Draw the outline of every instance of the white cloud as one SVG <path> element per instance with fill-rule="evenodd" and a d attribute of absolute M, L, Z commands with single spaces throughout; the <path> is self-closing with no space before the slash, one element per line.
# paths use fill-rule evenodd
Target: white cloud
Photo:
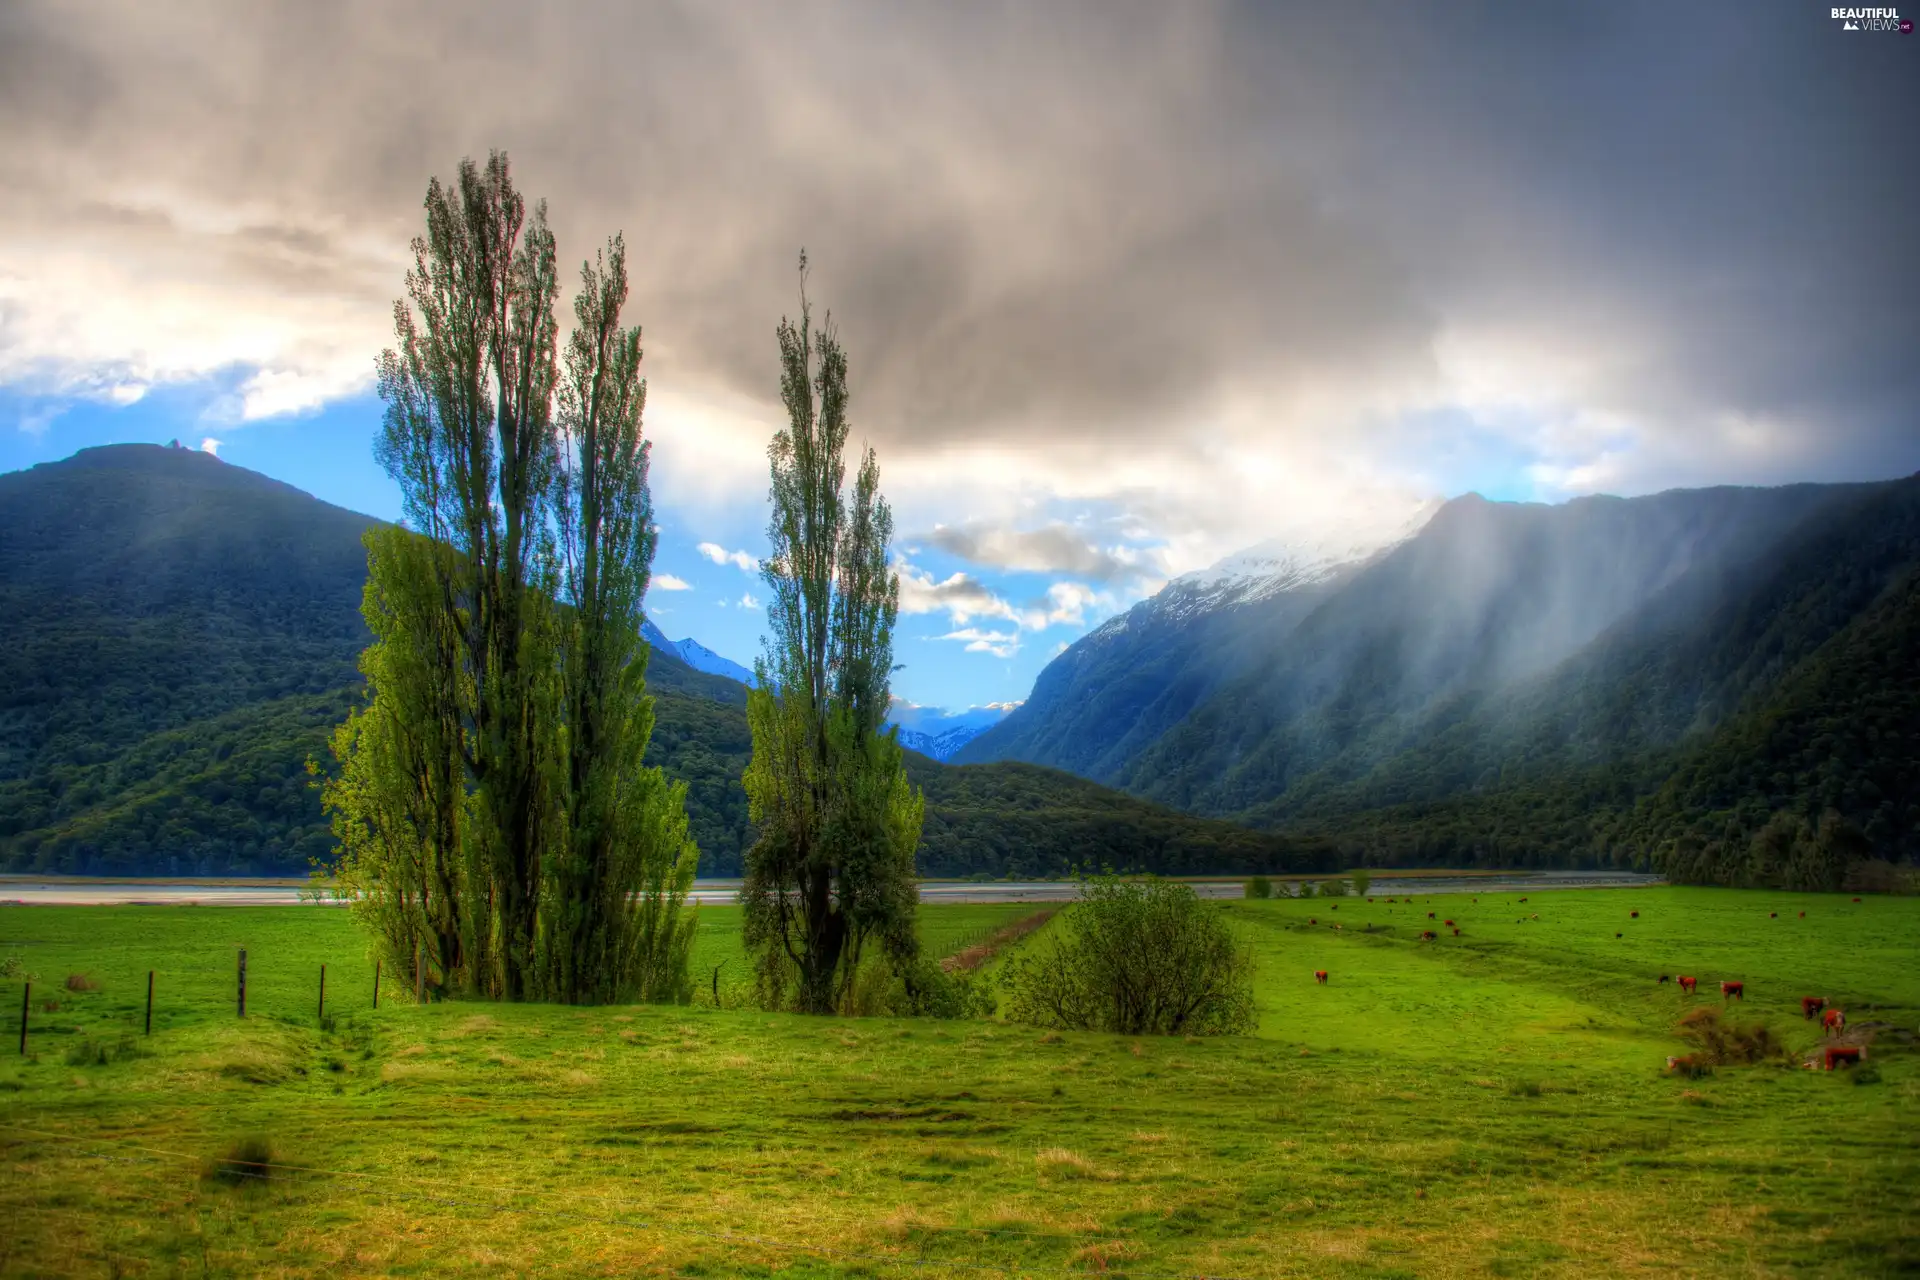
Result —
<path fill-rule="evenodd" d="M 201 451 L 217 457 L 219 449 L 224 442 L 212 437 L 205 437 L 197 448 Z"/>
<path fill-rule="evenodd" d="M 761 608 L 761 602 L 749 592 L 743 594 L 739 602 L 739 608 L 752 610 Z"/>
<path fill-rule="evenodd" d="M 718 544 L 710 542 L 700 542 L 697 547 L 698 552 L 717 565 L 732 564 L 744 572 L 755 573 L 759 572 L 759 563 L 757 559 L 744 550 L 729 551 Z"/>
<path fill-rule="evenodd" d="M 974 628 L 963 628 L 941 635 L 936 639 L 965 642 L 965 652 L 986 652 L 1003 659 L 1015 656 L 1021 649 L 1017 631 L 1004 632 Z"/>
<path fill-rule="evenodd" d="M 683 591 L 691 589 L 691 584 L 675 575 L 668 573 L 657 573 L 651 577 L 651 587 L 666 591 Z"/>

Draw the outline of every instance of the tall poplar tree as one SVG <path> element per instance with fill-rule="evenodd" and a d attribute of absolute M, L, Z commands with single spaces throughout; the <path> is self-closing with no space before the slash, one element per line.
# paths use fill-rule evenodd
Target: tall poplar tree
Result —
<path fill-rule="evenodd" d="M 913 858 L 922 826 L 923 799 L 907 782 L 901 747 L 881 729 L 888 705 L 898 581 L 886 562 L 892 526 L 873 450 L 864 453 L 850 494 L 845 492 L 844 449 L 849 430 L 846 357 L 830 322 L 814 330 L 805 291 L 806 257 L 802 253 L 800 323 L 783 319 L 777 332 L 782 364 L 782 394 L 790 422 L 770 444 L 772 554 L 764 563 L 770 634 L 748 707 L 754 754 L 743 778 L 759 836 L 746 857 L 744 934 L 770 999 L 808 1012 L 831 1013 L 845 1004 L 869 942 L 878 942 L 887 961 L 904 968 L 918 953 L 913 923 L 918 898 Z"/>
<path fill-rule="evenodd" d="M 643 681 L 649 650 L 640 632 L 655 540 L 647 476 L 650 448 L 640 429 L 647 385 L 641 375 L 641 330 L 619 324 L 628 291 L 624 241 L 616 235 L 606 253 L 584 266 L 559 394 L 559 466 L 555 491 L 561 584 L 569 608 L 561 614 L 559 684 L 563 730 L 556 739 L 560 821 L 544 898 L 542 949 L 545 985 L 574 999 L 603 1000 L 630 993 L 649 1000 L 682 1000 L 690 993 L 691 921 L 683 911 L 699 853 L 688 834 L 684 783 L 668 783 L 661 770 L 641 764 L 655 721 Z"/>
<path fill-rule="evenodd" d="M 600 999 L 637 992 L 655 998 L 685 995 L 685 900 L 693 859 L 681 792 L 639 765 L 652 725 L 639 632 L 652 552 L 638 330 L 619 325 L 626 294 L 623 242 L 586 268 L 563 377 L 557 351 L 555 246 L 542 203 L 529 217 L 504 155 L 494 152 L 484 170 L 464 160 L 454 189 L 431 181 L 405 300 L 395 304 L 396 347 L 381 354 L 378 385 L 388 407 L 376 455 L 400 486 L 407 528 L 370 534 L 366 615 L 376 641 L 362 660 L 373 699 L 334 736 L 341 771 L 325 788 L 340 849 L 338 873 L 347 895 L 373 922 L 381 950 L 403 967 L 424 949 L 438 989 L 513 998 Z"/>

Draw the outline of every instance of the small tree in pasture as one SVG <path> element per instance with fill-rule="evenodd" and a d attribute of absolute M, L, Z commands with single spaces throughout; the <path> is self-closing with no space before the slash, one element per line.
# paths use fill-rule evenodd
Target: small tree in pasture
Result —
<path fill-rule="evenodd" d="M 1153 878 L 1130 880 L 1111 874 L 1082 879 L 1080 899 L 1066 911 L 1047 942 L 1010 959 L 1002 973 L 1008 998 L 1002 1009 L 1010 1020 L 1043 1026 L 1134 1034 L 1237 1034 L 1251 1029 L 1254 1019 L 1250 956 L 1234 940 L 1222 915 L 1184 883 Z"/>

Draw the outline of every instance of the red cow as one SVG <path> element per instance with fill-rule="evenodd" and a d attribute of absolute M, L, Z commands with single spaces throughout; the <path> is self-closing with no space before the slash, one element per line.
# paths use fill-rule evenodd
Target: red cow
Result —
<path fill-rule="evenodd" d="M 1837 1009 L 1830 1009 L 1823 1015 L 1823 1028 L 1828 1036 L 1835 1036 L 1844 1030 L 1846 1020 L 1844 1011 Z"/>
<path fill-rule="evenodd" d="M 1800 1002 L 1803 1012 L 1803 1017 L 1808 1020 L 1812 1019 L 1815 1013 L 1827 1007 L 1828 1001 L 1823 997 L 1803 996 Z"/>
<path fill-rule="evenodd" d="M 1680 975 L 1677 980 L 1679 985 L 1683 992 L 1690 994 L 1694 994 L 1697 984 L 1697 978 L 1693 976 Z"/>
<path fill-rule="evenodd" d="M 1461 930 L 1456 927 L 1453 930 L 1453 935 L 1457 937 L 1461 935 Z"/>
<path fill-rule="evenodd" d="M 1420 936 L 1422 941 L 1427 941 L 1436 940 L 1437 934 L 1432 931 L 1423 931 Z"/>
<path fill-rule="evenodd" d="M 1442 923 L 1447 927 L 1453 927 L 1455 924 L 1454 920 L 1448 919 Z"/>
<path fill-rule="evenodd" d="M 1310 917 L 1309 922 L 1310 925 L 1317 925 L 1317 918 Z"/>
<path fill-rule="evenodd" d="M 1722 981 L 1721 986 L 1723 1001 L 1731 999 L 1744 999 L 1744 982 L 1738 982 Z"/>
<path fill-rule="evenodd" d="M 1799 912 L 1799 918 L 1804 919 L 1807 913 L 1803 910 Z"/>
<path fill-rule="evenodd" d="M 1863 900 L 1859 897 L 1855 897 L 1851 899 L 1853 903 L 1859 903 Z"/>
<path fill-rule="evenodd" d="M 1315 974 L 1316 983 L 1323 985 L 1328 982 L 1328 972 L 1324 970 L 1317 970 Z"/>
<path fill-rule="evenodd" d="M 1824 1050 L 1825 1070 L 1832 1071 L 1839 1065 L 1855 1065 L 1863 1059 L 1863 1050 L 1857 1046 L 1829 1046 Z"/>

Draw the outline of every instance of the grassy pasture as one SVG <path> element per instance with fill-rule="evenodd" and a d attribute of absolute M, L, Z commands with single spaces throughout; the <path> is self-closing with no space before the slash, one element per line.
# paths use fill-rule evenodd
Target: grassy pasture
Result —
<path fill-rule="evenodd" d="M 0 984 L 0 1275 L 476 1274 L 886 1276 L 1105 1274 L 1164 1276 L 1901 1273 L 1920 1269 L 1920 1058 L 1894 1035 L 1920 1026 L 1920 901 L 1647 888 L 1441 897 L 1425 903 L 1312 900 L 1222 904 L 1256 956 L 1262 1020 L 1257 1037 L 1200 1042 L 1043 1033 L 994 1023 L 813 1019 L 713 1008 L 370 1007 L 370 974 L 346 914 L 327 908 L 28 908 L 0 910 L 0 951 L 36 970 L 33 1057 L 13 1059 L 21 985 Z M 1709 1005 L 1723 976 L 1747 982 L 1746 1020 L 1767 1020 L 1798 1050 L 1819 1040 L 1796 1011 L 1800 994 L 1830 995 L 1856 1020 L 1890 1024 L 1869 1053 L 1879 1081 L 1760 1065 L 1687 1082 L 1662 1075 L 1684 1000 L 1659 973 L 1696 973 Z M 938 955 L 1031 910 L 998 905 L 925 908 L 921 935 Z M 211 1162 L 250 1134 L 272 1143 L 271 1177 L 207 1177 Z M 707 907 L 695 965 L 738 957 L 736 912 Z M 121 1059 L 116 1046 L 137 1025 L 148 967 L 160 972 L 154 1036 Z M 231 1016 L 233 949 L 249 948 L 249 1018 Z M 315 1025 L 314 982 L 325 961 L 334 1028 Z M 101 989 L 69 994 L 59 980 L 81 971 Z"/>

